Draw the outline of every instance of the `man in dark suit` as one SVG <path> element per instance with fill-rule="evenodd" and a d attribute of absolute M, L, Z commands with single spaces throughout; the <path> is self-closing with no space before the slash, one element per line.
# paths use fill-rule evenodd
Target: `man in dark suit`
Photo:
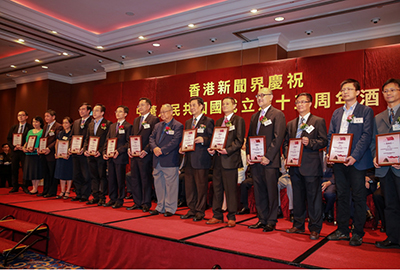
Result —
<path fill-rule="evenodd" d="M 337 208 L 338 212 L 337 219 L 338 229 L 327 238 L 330 240 L 350 240 L 349 244 L 353 246 L 358 246 L 362 244 L 362 238 L 364 235 L 364 224 L 366 220 L 366 195 L 365 180 L 366 170 L 373 166 L 371 153 L 369 149 L 372 140 L 373 126 L 373 120 L 374 116 L 371 108 L 358 103 L 357 98 L 360 93 L 361 88 L 359 82 L 353 79 L 347 79 L 341 83 L 341 89 L 342 99 L 346 105 L 335 110 L 332 116 L 329 128 L 327 149 L 330 149 L 331 140 L 332 134 L 336 133 L 345 134 L 353 134 L 353 139 L 350 154 L 346 159 L 344 163 L 335 163 L 333 167 L 337 191 Z M 349 236 L 350 232 L 349 226 L 350 214 L 350 194 L 351 192 L 355 207 L 353 223 L 354 227 L 351 240 Z"/>
<path fill-rule="evenodd" d="M 76 197 L 71 200 L 76 201 L 88 199 L 91 193 L 91 179 L 88 165 L 88 161 L 87 157 L 83 155 L 83 149 L 85 140 L 87 136 L 87 132 L 89 125 L 92 121 L 92 117 L 89 116 L 92 110 L 91 105 L 87 103 L 83 103 L 79 109 L 79 113 L 81 118 L 74 121 L 72 129 L 72 136 L 82 136 L 82 142 L 81 149 L 77 154 L 72 154 L 73 166 L 73 182 L 75 186 Z"/>
<path fill-rule="evenodd" d="M 131 159 L 131 176 L 127 183 L 129 189 L 132 193 L 134 204 L 133 206 L 127 208 L 127 210 L 142 209 L 143 212 L 148 212 L 151 206 L 152 180 L 151 172 L 152 170 L 152 157 L 149 139 L 155 125 L 159 122 L 159 118 L 150 113 L 151 105 L 152 105 L 150 99 L 144 97 L 139 99 L 138 109 L 141 116 L 136 118 L 135 118 L 130 135 L 135 136 L 141 136 L 141 148 L 142 150 L 139 156 L 133 154 L 130 148 L 128 150 L 128 154 Z"/>
<path fill-rule="evenodd" d="M 114 203 L 111 208 L 117 209 L 123 206 L 125 194 L 125 186 L 126 166 L 129 162 L 127 151 L 129 136 L 132 126 L 125 119 L 129 112 L 129 107 L 120 104 L 115 111 L 117 122 L 112 124 L 109 129 L 106 140 L 110 139 L 117 138 L 117 142 L 115 150 L 110 157 L 107 152 L 107 142 L 103 152 L 103 158 L 108 161 L 108 172 L 109 194 L 110 201 L 106 204 L 110 204 Z M 92 203 L 96 203 L 95 199 L 91 199 L 95 201 Z"/>
<path fill-rule="evenodd" d="M 185 122 L 185 130 L 193 129 L 197 128 L 197 136 L 194 141 L 195 145 L 195 151 L 191 151 L 185 152 L 184 170 L 186 198 L 187 206 L 190 208 L 187 214 L 181 216 L 181 219 L 186 219 L 193 218 L 193 221 L 200 221 L 204 218 L 207 202 L 208 176 L 209 169 L 211 166 L 211 157 L 206 149 L 209 147 L 214 125 L 214 120 L 208 117 L 203 114 L 204 102 L 201 97 L 192 97 L 190 101 L 190 110 L 193 117 Z"/>
<path fill-rule="evenodd" d="M 380 178 L 381 186 L 384 195 L 385 203 L 385 209 L 386 229 L 387 239 L 383 241 L 377 241 L 375 245 L 380 248 L 400 248 L 400 165 L 384 166 L 379 166 L 375 156 L 376 154 L 376 147 L 375 136 L 378 134 L 386 134 L 400 131 L 400 79 L 389 79 L 382 87 L 383 96 L 388 105 L 387 109 L 375 117 L 373 139 L 371 146 L 371 151 L 374 158 L 375 172 L 375 176 Z"/>
<path fill-rule="evenodd" d="M 85 141 L 84 146 L 84 154 L 88 159 L 89 168 L 91 179 L 93 200 L 89 201 L 88 204 L 92 204 L 96 203 L 99 205 L 108 206 L 114 205 L 112 204 L 107 205 L 105 202 L 108 189 L 108 185 L 106 173 L 106 163 L 101 154 L 106 146 L 106 139 L 107 135 L 111 122 L 104 118 L 104 114 L 106 109 L 104 105 L 100 104 L 96 104 L 93 108 L 93 121 L 89 124 L 88 131 Z M 98 150 L 94 153 L 89 152 L 89 141 L 91 136 L 97 137 L 98 141 Z M 88 201 L 88 198 L 82 197 L 79 202 Z"/>
<path fill-rule="evenodd" d="M 302 158 L 300 167 L 290 167 L 289 172 L 293 188 L 293 196 L 294 200 L 293 207 L 294 220 L 292 228 L 285 230 L 289 233 L 300 233 L 305 231 L 305 221 L 307 214 L 307 208 L 310 220 L 308 226 L 311 240 L 318 240 L 320 232 L 322 228 L 322 193 L 320 183 L 322 175 L 322 166 L 319 150 L 327 146 L 327 133 L 325 121 L 324 119 L 311 114 L 310 111 L 312 104 L 312 96 L 308 93 L 300 93 L 297 97 L 295 102 L 299 117 L 291 121 L 287 125 L 285 139 L 283 146 L 284 154 L 285 158 L 287 158 L 289 144 L 289 140 L 293 138 L 300 138 L 303 145 Z"/>
<path fill-rule="evenodd" d="M 183 129 L 183 125 L 173 118 L 173 107 L 169 104 L 165 104 L 161 107 L 160 112 L 162 122 L 156 124 L 150 138 L 150 145 L 153 152 L 153 172 L 155 189 L 157 197 L 157 205 L 156 209 L 149 212 L 152 215 L 157 215 L 163 212 L 165 217 L 173 216 L 177 208 L 179 177 L 178 171 L 179 169 L 179 145 L 181 141 Z"/>
<path fill-rule="evenodd" d="M 26 136 L 29 130 L 33 128 L 32 125 L 26 122 L 28 118 L 28 113 L 25 111 L 18 111 L 17 117 L 19 124 L 12 126 L 9 132 L 7 137 L 7 141 L 12 153 L 12 184 L 13 188 L 9 192 L 11 193 L 18 192 L 20 185 L 25 193 L 30 193 L 24 180 L 21 186 L 18 182 L 19 176 L 19 168 L 24 166 L 25 154 L 22 149 L 24 145 L 26 140 Z M 21 145 L 14 145 L 13 140 L 13 134 L 22 134 Z"/>
<path fill-rule="evenodd" d="M 58 133 L 63 129 L 61 124 L 56 121 L 56 112 L 50 108 L 45 114 L 44 117 L 46 123 L 43 129 L 43 133 L 42 138 L 47 138 L 47 147 L 39 153 L 41 155 L 41 159 L 43 168 L 44 182 L 43 192 L 36 196 L 53 197 L 57 195 L 57 190 L 58 180 L 54 178 L 55 168 L 55 147 Z"/>
<path fill-rule="evenodd" d="M 280 160 L 280 149 L 284 138 L 286 122 L 284 114 L 279 110 L 275 108 L 271 105 L 273 94 L 271 90 L 267 88 L 261 88 L 256 96 L 258 105 L 260 106 L 260 111 L 252 115 L 248 134 L 246 151 L 248 162 L 251 166 L 251 170 L 254 182 L 254 194 L 259 221 L 255 224 L 248 227 L 251 229 L 263 228 L 263 232 L 269 232 L 275 230 L 278 212 L 278 189 L 277 184 L 279 176 Z M 261 163 L 254 163 L 250 158 L 250 143 L 249 136 L 264 136 L 266 144 L 266 153 L 261 159 Z"/>
<path fill-rule="evenodd" d="M 237 105 L 235 99 L 231 97 L 225 97 L 222 101 L 222 109 L 225 116 L 216 121 L 216 127 L 228 127 L 228 134 L 225 148 L 216 150 L 212 150 L 208 147 L 208 152 L 212 155 L 214 155 L 213 166 L 213 206 L 213 218 L 209 220 L 205 224 L 215 224 L 223 222 L 223 212 L 222 208 L 224 193 L 225 192 L 227 204 L 228 217 L 228 227 L 236 227 L 236 219 L 235 215 L 237 211 L 237 190 L 238 168 L 243 167 L 241 156 L 241 149 L 244 142 L 245 132 L 245 122 L 243 118 L 234 114 L 234 111 Z"/>

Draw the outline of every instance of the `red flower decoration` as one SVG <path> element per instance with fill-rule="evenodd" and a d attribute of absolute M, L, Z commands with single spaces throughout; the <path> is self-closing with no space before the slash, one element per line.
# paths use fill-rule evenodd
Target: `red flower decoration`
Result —
<path fill-rule="evenodd" d="M 171 129 L 169 126 L 167 126 L 164 131 L 167 132 Z"/>
<path fill-rule="evenodd" d="M 104 123 L 102 123 L 101 126 L 104 127 L 107 125 Z"/>
<path fill-rule="evenodd" d="M 119 125 L 119 130 L 120 130 L 124 129 L 124 126 L 122 124 L 120 127 Z"/>

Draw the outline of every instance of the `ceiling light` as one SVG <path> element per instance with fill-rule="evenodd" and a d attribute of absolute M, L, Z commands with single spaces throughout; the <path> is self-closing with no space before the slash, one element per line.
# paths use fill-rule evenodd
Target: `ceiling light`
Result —
<path fill-rule="evenodd" d="M 217 39 L 215 38 L 211 38 L 210 41 L 214 43 Z"/>
<path fill-rule="evenodd" d="M 28 72 L 25 70 L 21 70 L 23 71 L 21 72 L 26 74 Z"/>
<path fill-rule="evenodd" d="M 126 12 L 125 14 L 128 16 L 134 16 L 134 13 L 132 12 Z"/>
<path fill-rule="evenodd" d="M 182 47 L 183 46 L 179 44 L 175 46 L 178 48 L 176 49 L 181 49 Z"/>
<path fill-rule="evenodd" d="M 10 65 L 10 67 L 15 68 L 17 67 L 14 65 Z"/>
<path fill-rule="evenodd" d="M 71 77 L 74 75 L 71 73 L 67 74 Z"/>
<path fill-rule="evenodd" d="M 192 24 L 188 24 L 188 27 L 193 28 L 194 26 L 194 24 L 190 23 Z"/>
<path fill-rule="evenodd" d="M 102 46 L 97 46 L 96 48 L 101 50 L 105 48 Z"/>
<path fill-rule="evenodd" d="M 153 43 L 154 48 L 155 47 L 159 47 L 161 45 L 158 43 Z"/>
<path fill-rule="evenodd" d="M 127 57 L 125 55 L 121 55 L 121 58 L 124 59 Z"/>
<path fill-rule="evenodd" d="M 66 56 L 70 55 L 66 52 L 61 53 L 65 56 Z"/>
<path fill-rule="evenodd" d="M 150 50 L 147 51 L 148 54 L 152 54 L 153 52 Z"/>
<path fill-rule="evenodd" d="M 286 18 L 279 16 L 281 17 L 276 17 L 274 20 L 278 22 L 282 21 Z"/>
<path fill-rule="evenodd" d="M 10 74 L 6 74 L 7 78 L 8 77 L 12 76 Z"/>
<path fill-rule="evenodd" d="M 97 72 L 97 68 L 96 70 L 94 67 L 93 72 Z"/>
<path fill-rule="evenodd" d="M 308 30 L 304 32 L 308 35 L 310 35 L 314 32 L 312 30 Z"/>
<path fill-rule="evenodd" d="M 53 30 L 50 32 L 53 34 L 58 34 L 58 32 Z"/>
<path fill-rule="evenodd" d="M 40 63 L 41 61 L 39 59 L 35 59 L 35 62 Z"/>
<path fill-rule="evenodd" d="M 18 39 L 18 41 L 16 42 L 23 43 L 26 41 L 24 39 Z"/>
<path fill-rule="evenodd" d="M 249 12 L 253 13 L 253 14 L 258 12 L 258 10 L 257 9 L 253 9 Z"/>
<path fill-rule="evenodd" d="M 380 18 L 378 17 L 376 18 L 371 19 L 371 22 L 375 24 L 377 24 L 380 20 Z"/>
<path fill-rule="evenodd" d="M 145 39 L 144 36 L 139 36 L 138 38 L 142 40 Z"/>
<path fill-rule="evenodd" d="M 48 66 L 42 66 L 43 69 L 48 69 Z"/>

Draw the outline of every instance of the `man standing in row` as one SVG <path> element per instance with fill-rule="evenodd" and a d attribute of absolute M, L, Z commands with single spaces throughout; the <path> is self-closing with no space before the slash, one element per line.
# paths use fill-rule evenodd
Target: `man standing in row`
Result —
<path fill-rule="evenodd" d="M 24 178 L 21 186 L 18 182 L 19 176 L 19 169 L 24 167 L 25 154 L 22 149 L 25 144 L 26 140 L 26 136 L 29 130 L 33 128 L 32 125 L 26 122 L 28 118 L 28 113 L 24 111 L 18 111 L 17 117 L 19 124 L 12 126 L 8 134 L 7 139 L 8 144 L 12 153 L 12 188 L 9 193 L 18 192 L 20 185 L 25 193 L 29 194 L 29 191 L 27 187 Z M 13 140 L 14 134 L 22 134 L 21 144 L 14 145 Z"/>
<path fill-rule="evenodd" d="M 201 97 L 192 97 L 190 101 L 190 110 L 193 117 L 185 122 L 185 129 L 197 129 L 197 136 L 194 141 L 196 146 L 194 151 L 185 152 L 184 159 L 185 175 L 185 183 L 186 199 L 189 210 L 186 214 L 181 216 L 181 219 L 186 219 L 193 218 L 193 221 L 200 221 L 204 218 L 207 202 L 208 177 L 209 169 L 211 166 L 211 157 L 206 149 L 209 147 L 214 125 L 214 120 L 208 117 L 203 114 L 204 102 Z"/>
<path fill-rule="evenodd" d="M 144 97 L 139 99 L 138 109 L 141 116 L 136 118 L 134 120 L 130 135 L 135 136 L 141 136 L 141 148 L 142 150 L 139 156 L 133 156 L 129 146 L 128 154 L 131 159 L 131 177 L 127 184 L 132 194 L 134 205 L 126 208 L 127 210 L 142 209 L 143 212 L 148 212 L 151 206 L 152 178 L 151 174 L 152 170 L 152 159 L 151 148 L 149 142 L 150 135 L 151 135 L 155 125 L 159 122 L 159 118 L 151 114 L 150 111 L 152 105 L 150 99 Z"/>
<path fill-rule="evenodd" d="M 271 106 L 273 95 L 271 90 L 267 88 L 261 88 L 256 96 L 258 105 L 260 106 L 260 111 L 252 115 L 248 134 L 246 151 L 248 162 L 251 166 L 251 170 L 254 183 L 254 194 L 259 221 L 255 224 L 248 227 L 254 229 L 263 228 L 263 232 L 269 232 L 275 230 L 278 212 L 278 191 L 277 184 L 279 176 L 280 160 L 280 149 L 284 138 L 286 121 L 283 112 Z M 264 136 L 266 141 L 266 153 L 261 159 L 261 163 L 253 163 L 250 159 L 250 143 L 249 136 Z"/>
<path fill-rule="evenodd" d="M 322 228 L 322 194 L 320 184 L 322 173 L 322 166 L 319 150 L 327 146 L 327 133 L 325 121 L 324 119 L 311 114 L 310 111 L 312 104 L 312 96 L 308 93 L 300 93 L 297 97 L 295 102 L 299 117 L 289 122 L 287 125 L 285 140 L 283 146 L 285 158 L 287 158 L 289 144 L 289 140 L 293 138 L 300 138 L 303 145 L 302 157 L 300 167 L 290 167 L 289 172 L 293 189 L 293 200 L 294 198 L 293 208 L 294 220 L 292 228 L 286 230 L 287 233 L 300 233 L 305 231 L 305 221 L 307 214 L 307 208 L 310 220 L 308 225 L 311 240 L 318 240 L 320 232 Z"/>

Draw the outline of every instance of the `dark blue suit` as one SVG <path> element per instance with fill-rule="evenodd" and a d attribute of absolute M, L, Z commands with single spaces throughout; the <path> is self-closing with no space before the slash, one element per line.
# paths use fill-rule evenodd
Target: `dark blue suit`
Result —
<path fill-rule="evenodd" d="M 365 177 L 366 169 L 373 167 L 371 152 L 369 150 L 372 139 L 373 125 L 374 114 L 372 109 L 361 104 L 357 104 L 353 112 L 354 117 L 353 122 L 349 123 L 348 132 L 354 134 L 350 156 L 352 156 L 356 161 L 353 166 L 348 166 L 338 163 L 333 166 L 336 184 L 338 201 L 337 204 L 338 214 L 337 218 L 338 230 L 343 233 L 348 235 L 350 232 L 349 228 L 350 210 L 350 191 L 353 198 L 355 207 L 354 220 L 354 228 L 353 232 L 361 237 L 364 235 L 364 224 L 366 220 L 366 198 Z M 328 150 L 330 146 L 332 134 L 339 133 L 342 118 L 344 111 L 343 107 L 335 110 L 331 119 L 328 136 Z M 362 119 L 362 123 L 353 123 L 355 118 Z"/>

